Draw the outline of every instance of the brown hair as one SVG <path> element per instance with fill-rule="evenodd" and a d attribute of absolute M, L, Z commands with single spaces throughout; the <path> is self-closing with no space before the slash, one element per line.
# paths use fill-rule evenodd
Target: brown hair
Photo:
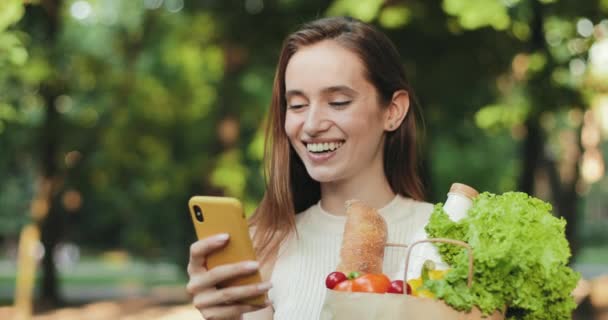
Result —
<path fill-rule="evenodd" d="M 398 52 L 392 43 L 386 36 L 369 25 L 352 18 L 334 17 L 316 20 L 307 24 L 286 38 L 281 51 L 274 81 L 272 97 L 266 130 L 265 159 L 265 173 L 267 188 L 261 203 L 254 213 L 250 222 L 255 229 L 254 242 L 259 257 L 263 260 L 276 252 L 280 244 L 290 233 L 295 232 L 295 214 L 303 211 L 320 200 L 320 184 L 309 176 L 302 161 L 291 146 L 284 130 L 286 111 L 285 88 L 285 70 L 290 59 L 299 48 L 317 43 L 323 40 L 333 40 L 357 54 L 365 66 L 367 79 L 378 91 L 381 105 L 388 106 L 394 93 L 399 90 L 406 90 L 409 94 L 412 107 L 398 129 L 387 133 L 384 149 L 384 173 L 394 193 L 418 200 L 423 198 L 422 184 L 417 172 L 416 118 L 417 114 L 417 103 L 403 70 Z"/>

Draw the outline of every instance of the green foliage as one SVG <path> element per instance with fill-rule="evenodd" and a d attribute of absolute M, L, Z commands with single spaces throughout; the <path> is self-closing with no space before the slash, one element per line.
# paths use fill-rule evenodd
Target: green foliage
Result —
<path fill-rule="evenodd" d="M 32 162 L 31 155 L 22 152 L 14 154 L 22 146 L 27 144 L 29 132 L 25 131 L 22 125 L 26 125 L 31 122 L 37 113 L 35 108 L 22 109 L 17 107 L 16 103 L 20 98 L 26 101 L 26 97 L 19 97 L 19 88 L 14 85 L 13 79 L 28 61 L 28 53 L 25 47 L 26 35 L 14 26 L 22 19 L 25 10 L 23 2 L 19 0 L 7 0 L 0 2 L 0 236 L 4 234 L 15 234 L 29 221 L 29 204 L 34 192 L 34 178 L 32 174 Z"/>
<path fill-rule="evenodd" d="M 233 150 L 223 153 L 218 159 L 218 165 L 213 172 L 211 176 L 211 183 L 226 190 L 227 194 L 234 197 L 242 198 L 244 194 L 246 183 L 245 179 L 247 176 L 247 168 L 243 166 L 241 153 L 237 150 Z"/>
<path fill-rule="evenodd" d="M 588 16 L 597 9 L 594 3 L 577 4 L 574 8 L 563 0 L 541 5 L 545 16 L 542 32 L 547 40 L 547 48 L 534 44 L 531 1 L 463 0 L 390 2 L 379 0 L 289 1 L 265 2 L 263 10 L 251 13 L 229 1 L 193 1 L 176 13 L 163 2 L 159 8 L 150 8 L 150 1 L 87 0 L 90 11 L 76 12 L 82 1 L 61 1 L 58 32 L 53 39 L 46 35 L 46 7 L 39 5 L 25 5 L 19 0 L 4 0 L 0 2 L 0 200 L 1 236 L 15 236 L 21 224 L 28 219 L 29 207 L 40 171 L 46 119 L 49 86 L 58 95 L 52 99 L 59 113 L 53 132 L 59 138 L 54 153 L 62 183 L 54 199 L 66 215 L 69 229 L 64 235 L 89 247 L 125 247 L 145 255 L 181 257 L 193 235 L 185 207 L 188 197 L 195 194 L 223 194 L 242 197 L 247 213 L 251 213 L 263 195 L 265 184 L 262 173 L 265 115 L 270 100 L 277 56 L 283 37 L 301 23 L 325 15 L 350 15 L 375 24 L 388 33 L 401 53 L 412 85 L 420 98 L 427 131 L 425 162 L 429 165 L 430 201 L 441 200 L 452 181 L 466 182 L 482 190 L 508 191 L 516 188 L 521 168 L 520 144 L 525 136 L 515 134 L 529 116 L 543 113 L 554 114 L 586 106 L 579 93 L 590 94 L 583 77 L 571 74 L 571 60 L 587 61 L 588 50 L 601 41 L 577 34 L 576 22 L 585 15 L 596 24 L 600 18 Z M 82 194 L 82 207 L 72 212 L 63 207 L 63 194 L 72 189 Z M 226 119 L 235 119 L 235 139 L 226 142 L 220 133 L 220 124 Z M 605 0 L 597 6 L 605 9 Z"/>
<path fill-rule="evenodd" d="M 503 1 L 495 0 L 443 0 L 443 8 L 447 13 L 458 17 L 458 20 L 461 26 L 465 29 L 475 29 L 487 26 L 490 26 L 498 30 L 505 30 L 510 24 L 511 20 Z M 519 1 L 515 0 L 513 4 Z"/>
<path fill-rule="evenodd" d="M 477 190 L 490 190 L 496 192 L 504 192 L 516 189 L 516 180 L 519 164 L 517 160 L 512 158 L 513 154 L 517 152 L 516 146 L 512 143 L 513 138 L 508 134 L 499 131 L 494 134 L 485 134 L 477 130 L 469 129 L 470 133 L 463 137 L 437 136 L 441 139 L 432 145 L 431 152 L 434 156 L 435 161 L 433 167 L 434 185 L 437 190 L 437 199 L 444 199 L 452 183 L 457 182 L 468 183 L 475 186 Z M 498 166 L 502 170 L 496 170 Z"/>
<path fill-rule="evenodd" d="M 26 62 L 28 58 L 28 54 L 24 46 L 23 39 L 24 35 L 11 27 L 21 19 L 24 13 L 24 6 L 21 0 L 8 0 L 0 3 L 0 85 L 8 88 L 8 84 L 5 83 L 15 70 L 15 68 L 23 66 Z M 3 123 L 2 120 L 9 121 L 16 121 L 16 110 L 9 110 L 13 107 L 1 102 L 8 100 L 5 94 L 0 94 L 0 123 Z"/>
<path fill-rule="evenodd" d="M 601 10 L 605 13 L 608 13 L 608 0 L 600 0 L 600 6 Z"/>
<path fill-rule="evenodd" d="M 10 26 L 14 24 L 19 21 L 22 17 L 24 13 L 24 9 L 23 2 L 19 0 L 7 0 L 0 3 L 0 31 L 4 31 Z"/>
<path fill-rule="evenodd" d="M 495 104 L 493 105 L 488 105 L 481 108 L 475 115 L 475 120 L 478 127 L 487 130 L 495 128 L 510 128 L 517 124 L 521 124 L 526 119 L 529 107 L 525 105 L 507 105 Z"/>
<path fill-rule="evenodd" d="M 393 29 L 403 27 L 408 24 L 409 20 L 411 19 L 412 13 L 410 9 L 406 6 L 393 6 L 385 8 L 382 10 L 379 16 L 379 22 L 382 27 L 389 29 Z"/>
<path fill-rule="evenodd" d="M 333 16 L 343 16 L 345 15 L 354 17 L 359 19 L 363 21 L 370 22 L 375 19 L 379 12 L 384 2 L 383 0 L 370 0 L 366 1 L 352 0 L 336 0 L 328 10 L 326 15 Z"/>

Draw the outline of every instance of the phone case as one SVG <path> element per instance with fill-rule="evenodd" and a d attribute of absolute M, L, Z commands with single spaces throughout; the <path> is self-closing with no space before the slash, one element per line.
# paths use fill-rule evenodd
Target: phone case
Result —
<path fill-rule="evenodd" d="M 189 200 L 189 207 L 190 213 L 198 239 L 200 239 L 222 233 L 226 233 L 230 235 L 229 241 L 225 247 L 219 250 L 214 252 L 207 257 L 207 267 L 209 270 L 220 265 L 235 263 L 247 260 L 256 260 L 255 252 L 249 234 L 248 224 L 241 203 L 238 199 L 226 197 L 194 196 Z M 253 274 L 237 278 L 217 284 L 219 288 L 258 283 L 262 281 L 259 271 Z M 266 295 L 261 295 L 253 298 L 246 299 L 241 302 L 256 305 L 265 305 Z M 202 214 L 203 221 L 200 221 L 197 217 L 196 206 L 200 207 L 199 218 Z"/>

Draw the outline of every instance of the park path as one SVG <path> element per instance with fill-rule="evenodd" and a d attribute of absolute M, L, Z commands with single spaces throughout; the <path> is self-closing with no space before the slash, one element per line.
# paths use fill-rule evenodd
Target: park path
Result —
<path fill-rule="evenodd" d="M 181 320 L 202 319 L 200 313 L 190 304 L 168 305 L 163 304 L 151 299 L 127 299 L 129 300 L 109 301 L 103 301 L 91 303 L 82 306 L 63 308 L 40 314 L 35 315 L 31 320 L 138 320 Z M 14 319 L 14 311 L 12 307 L 0 307 L 0 319 Z"/>

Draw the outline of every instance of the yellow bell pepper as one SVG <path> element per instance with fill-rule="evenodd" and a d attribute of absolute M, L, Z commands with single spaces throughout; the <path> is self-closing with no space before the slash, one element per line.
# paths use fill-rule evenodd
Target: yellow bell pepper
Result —
<path fill-rule="evenodd" d="M 429 279 L 434 280 L 440 280 L 444 278 L 445 278 L 445 276 L 449 271 L 449 269 L 445 270 L 430 270 L 428 273 Z"/>

